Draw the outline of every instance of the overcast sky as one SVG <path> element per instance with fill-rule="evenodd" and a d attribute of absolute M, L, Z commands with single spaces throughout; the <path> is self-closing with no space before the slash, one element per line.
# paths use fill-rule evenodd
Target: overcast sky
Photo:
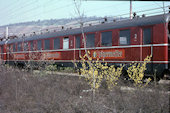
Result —
<path fill-rule="evenodd" d="M 78 17 L 78 16 L 75 12 L 75 5 L 73 1 L 74 0 L 0 0 L 0 26 L 15 23 L 30 21 L 34 21 L 48 19 L 52 19 L 71 18 Z M 113 16 L 121 15 L 125 17 L 129 17 L 129 12 L 130 2 L 128 1 L 82 1 L 81 4 L 80 8 L 80 12 L 84 14 L 86 16 L 98 16 L 102 17 L 109 16 Z M 132 11 L 135 12 L 140 15 L 144 14 L 149 15 L 154 14 L 158 14 L 163 13 L 163 2 L 147 1 L 143 2 L 139 1 L 133 1 L 132 4 Z M 164 2 L 164 6 L 166 6 L 170 5 L 170 2 Z M 168 8 L 165 8 L 165 9 L 167 13 Z M 154 10 L 149 10 L 151 9 L 156 9 Z M 76 3 L 79 4 L 79 2 Z M 140 11 L 145 11 L 143 12 Z M 126 14 L 124 15 L 121 14 Z"/>

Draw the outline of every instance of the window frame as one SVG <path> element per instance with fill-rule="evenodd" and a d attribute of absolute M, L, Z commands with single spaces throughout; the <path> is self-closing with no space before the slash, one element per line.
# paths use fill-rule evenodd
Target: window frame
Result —
<path fill-rule="evenodd" d="M 12 45 L 13 51 L 12 49 L 13 52 L 17 52 L 17 48 L 16 43 L 12 43 Z M 14 50 L 15 50 L 16 51 L 14 51 Z"/>
<path fill-rule="evenodd" d="M 118 45 L 123 46 L 123 45 L 131 45 L 131 29 L 130 28 L 119 29 L 119 35 L 118 35 Z M 128 40 L 127 40 L 127 44 L 122 44 L 120 43 L 120 33 L 121 31 L 129 31 L 130 34 L 129 34 L 129 43 L 128 43 Z M 127 38 L 126 39 L 127 39 Z"/>
<path fill-rule="evenodd" d="M 29 42 L 23 42 L 23 51 L 29 51 Z M 27 49 L 25 46 L 27 43 Z"/>
<path fill-rule="evenodd" d="M 107 30 L 99 32 L 100 36 L 99 34 L 100 38 L 100 43 L 101 47 L 106 47 L 113 46 L 113 30 Z M 106 45 L 102 45 L 102 33 L 106 33 L 104 32 L 111 32 L 112 35 L 111 40 L 112 38 L 111 45 L 107 46 Z"/>
<path fill-rule="evenodd" d="M 96 40 L 96 33 L 94 32 L 88 32 L 90 33 L 86 33 L 85 36 L 86 44 L 86 48 L 95 48 L 96 46 L 95 42 Z M 90 34 L 94 34 L 94 46 L 92 47 L 87 47 L 87 35 L 92 35 Z"/>
<path fill-rule="evenodd" d="M 41 38 L 40 40 L 36 40 L 36 46 L 37 44 L 36 50 L 39 51 L 43 50 L 43 40 Z M 38 42 L 40 41 L 41 43 L 41 45 L 40 50 L 38 45 L 39 43 Z"/>
<path fill-rule="evenodd" d="M 17 43 L 17 52 L 19 52 L 22 51 L 22 42 L 19 42 Z M 20 48 L 19 47 L 20 46 Z M 19 49 L 20 49 L 20 50 Z"/>
<path fill-rule="evenodd" d="M 52 49 L 54 50 L 61 49 L 61 42 L 60 44 L 61 38 L 60 37 L 56 37 L 52 39 L 52 43 L 53 47 Z M 55 39 L 58 39 L 59 41 L 59 48 L 54 48 L 55 46 Z"/>
<path fill-rule="evenodd" d="M 141 39 L 142 38 L 141 42 L 142 40 L 142 45 L 145 45 L 154 43 L 153 42 L 153 26 L 144 26 L 141 28 L 142 32 L 141 35 L 142 33 L 141 37 L 142 35 Z M 144 29 L 150 29 L 151 30 L 150 35 L 151 36 L 150 39 L 150 43 L 146 43 L 146 44 L 144 42 Z"/>
<path fill-rule="evenodd" d="M 0 53 L 3 54 L 4 52 L 4 45 L 1 45 L 0 48 Z"/>
<path fill-rule="evenodd" d="M 7 50 L 8 54 L 9 52 L 13 52 L 13 45 L 12 44 L 8 44 L 7 46 Z"/>
<path fill-rule="evenodd" d="M 30 41 L 29 42 L 29 51 L 34 51 L 35 49 L 34 44 L 34 40 Z M 33 44 L 33 48 L 32 49 L 31 44 Z"/>
<path fill-rule="evenodd" d="M 66 37 L 63 37 L 62 41 L 63 39 L 63 45 L 62 49 L 70 49 L 70 40 L 69 36 L 64 36 Z M 64 39 L 67 38 L 68 40 L 68 47 L 66 48 L 64 48 Z"/>
<path fill-rule="evenodd" d="M 76 42 L 77 37 L 80 37 L 80 47 L 79 48 L 81 48 L 83 46 L 81 46 L 83 42 L 82 41 L 82 37 L 79 33 L 79 35 L 75 35 L 75 43 L 75 48 L 77 48 L 79 47 L 76 47 L 77 45 L 77 40 Z"/>
<path fill-rule="evenodd" d="M 4 45 L 0 45 L 0 53 L 1 59 L 4 59 Z"/>
<path fill-rule="evenodd" d="M 44 44 L 43 49 L 44 50 L 51 50 L 51 39 L 48 38 L 48 39 L 44 39 L 43 42 L 43 46 Z M 50 48 L 46 49 L 46 41 L 48 40 L 49 42 L 49 47 Z"/>

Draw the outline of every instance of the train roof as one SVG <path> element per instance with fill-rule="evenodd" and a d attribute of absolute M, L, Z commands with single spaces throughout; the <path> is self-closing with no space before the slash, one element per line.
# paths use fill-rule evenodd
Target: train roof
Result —
<path fill-rule="evenodd" d="M 84 33 L 90 32 L 94 32 L 99 31 L 112 29 L 123 28 L 135 26 L 143 26 L 157 24 L 161 23 L 165 23 L 169 22 L 170 14 L 168 13 L 169 14 L 155 15 L 157 16 L 142 17 L 136 18 L 125 20 L 113 22 L 100 24 L 98 25 L 87 26 L 83 28 Z M 64 36 L 79 34 L 81 34 L 81 29 L 79 28 L 75 28 L 77 29 L 71 29 L 63 30 L 55 32 L 46 33 L 32 36 L 24 38 L 22 38 L 12 39 L 7 42 L 8 44 L 17 42 L 28 41 L 41 39 L 48 38 Z M 1 45 L 5 43 L 5 41 L 1 41 L 0 44 Z"/>

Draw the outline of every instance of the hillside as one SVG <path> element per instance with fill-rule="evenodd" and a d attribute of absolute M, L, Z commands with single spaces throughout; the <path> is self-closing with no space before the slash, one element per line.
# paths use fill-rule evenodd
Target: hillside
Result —
<path fill-rule="evenodd" d="M 6 28 L 7 26 L 8 28 L 9 36 L 14 35 L 25 34 L 33 32 L 37 32 L 43 30 L 50 29 L 54 29 L 58 27 L 65 26 L 73 26 L 78 23 L 79 23 L 80 18 L 79 20 L 79 18 L 73 18 L 69 19 L 55 19 L 45 20 L 41 20 L 26 22 L 12 24 L 4 26 L 0 26 L 0 36 L 1 38 L 5 36 Z M 103 19 L 100 17 L 87 17 L 83 18 L 83 20 L 84 22 L 96 20 Z"/>
<path fill-rule="evenodd" d="M 55 19 L 45 20 L 41 20 L 26 22 L 11 24 L 3 26 L 0 26 L 0 38 L 4 38 L 6 33 L 6 27 L 8 27 L 8 35 L 11 36 L 17 35 L 18 36 L 22 36 L 24 34 L 29 34 L 35 32 L 35 33 L 39 32 L 43 32 L 47 30 L 47 29 L 50 30 L 56 30 L 56 32 L 58 28 L 62 29 L 61 28 L 63 25 L 65 29 L 72 27 L 72 28 L 76 26 L 79 27 L 80 22 L 80 18 L 72 18 L 68 19 L 64 18 L 62 19 Z M 87 25 L 91 24 L 95 25 L 93 24 L 98 24 L 104 21 L 104 18 L 100 17 L 96 17 L 94 16 L 92 17 L 85 17 L 83 18 L 83 22 L 87 23 L 85 24 Z M 125 19 L 123 18 L 117 18 L 107 17 L 107 21 L 112 21 L 117 19 L 121 20 L 119 19 Z"/>

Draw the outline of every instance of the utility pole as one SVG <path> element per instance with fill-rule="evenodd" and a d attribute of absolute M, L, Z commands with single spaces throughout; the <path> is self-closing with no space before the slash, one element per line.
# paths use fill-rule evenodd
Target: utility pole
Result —
<path fill-rule="evenodd" d="M 165 5 L 163 0 L 163 11 L 165 15 Z"/>
<path fill-rule="evenodd" d="M 130 0 L 130 19 L 132 19 L 132 0 Z"/>

